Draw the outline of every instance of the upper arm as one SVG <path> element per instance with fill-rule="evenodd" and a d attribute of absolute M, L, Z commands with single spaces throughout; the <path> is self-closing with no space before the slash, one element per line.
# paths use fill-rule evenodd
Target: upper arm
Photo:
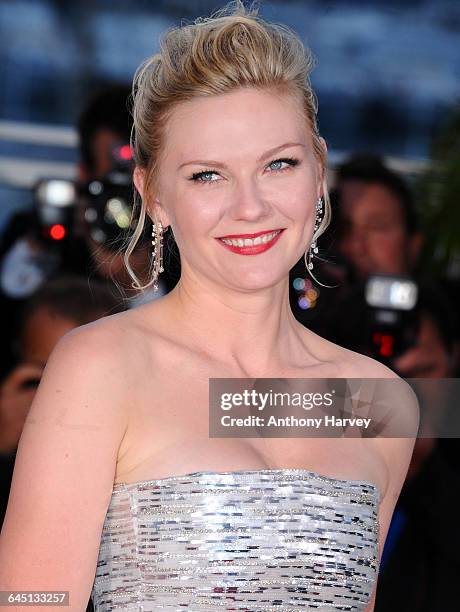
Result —
<path fill-rule="evenodd" d="M 381 559 L 386 539 L 394 510 L 406 477 L 412 454 L 415 440 L 407 438 L 389 438 L 378 440 L 380 446 L 385 457 L 390 477 L 387 488 L 379 506 L 378 520 L 379 522 L 379 532 L 378 549 L 379 559 Z M 371 600 L 365 612 L 373 612 L 375 604 L 378 585 L 376 583 Z"/>
<path fill-rule="evenodd" d="M 61 338 L 50 356 L 24 426 L 17 453 L 8 507 L 0 539 L 0 590 L 70 590 L 70 610 L 85 610 L 94 578 L 101 533 L 114 481 L 118 450 L 127 425 L 126 411 L 121 400 L 124 385 L 116 341 L 106 327 L 89 324 L 71 331 Z"/>
<path fill-rule="evenodd" d="M 375 360 L 365 357 L 361 365 L 362 377 L 376 379 L 374 398 L 377 409 L 375 415 L 383 414 L 382 424 L 386 422 L 386 426 L 380 429 L 379 437 L 369 440 L 374 446 L 375 451 L 382 457 L 387 468 L 388 480 L 386 489 L 382 494 L 382 498 L 379 505 L 378 519 L 379 523 L 379 538 L 378 543 L 379 559 L 381 559 L 384 547 L 394 510 L 406 478 L 412 455 L 418 429 L 420 416 L 418 400 L 410 385 L 390 369 Z M 376 584 L 366 612 L 373 612 L 375 604 L 377 588 Z"/>
<path fill-rule="evenodd" d="M 361 366 L 362 378 L 372 378 L 373 391 L 373 401 L 376 406 L 376 410 L 369 413 L 377 420 L 382 417 L 382 423 L 386 426 L 380 427 L 378 436 L 368 441 L 373 444 L 375 450 L 382 457 L 387 468 L 388 478 L 387 488 L 383 493 L 379 509 L 380 532 L 379 537 L 379 549 L 381 555 L 394 509 L 406 477 L 411 459 L 419 425 L 420 415 L 417 396 L 408 383 L 387 367 L 372 359 L 365 357 Z"/>

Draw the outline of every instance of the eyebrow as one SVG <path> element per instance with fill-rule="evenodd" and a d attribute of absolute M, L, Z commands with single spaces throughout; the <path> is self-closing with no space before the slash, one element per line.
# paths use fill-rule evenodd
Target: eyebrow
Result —
<path fill-rule="evenodd" d="M 305 148 L 305 144 L 294 142 L 290 142 L 278 146 L 265 152 L 257 161 L 261 162 L 282 150 L 289 147 L 300 146 Z M 185 166 L 193 164 L 198 165 L 209 166 L 213 166 L 219 168 L 224 168 L 227 166 L 223 163 L 218 161 L 212 160 L 192 160 L 181 164 L 178 169 L 180 169 Z"/>

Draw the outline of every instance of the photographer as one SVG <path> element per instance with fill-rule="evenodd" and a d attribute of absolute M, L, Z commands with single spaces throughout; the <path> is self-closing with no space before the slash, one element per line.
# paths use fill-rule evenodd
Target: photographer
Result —
<path fill-rule="evenodd" d="M 92 98 L 80 116 L 78 127 L 80 159 L 78 166 L 76 184 L 67 181 L 44 181 L 36 187 L 34 207 L 29 210 L 20 211 L 11 218 L 0 240 L 0 305 L 5 323 L 1 326 L 0 335 L 3 350 L 0 359 L 0 379 L 14 366 L 15 357 L 10 347 L 18 330 L 18 313 L 22 305 L 47 279 L 60 272 L 80 274 L 88 279 L 90 286 L 93 278 L 103 281 L 118 300 L 126 307 L 132 307 L 154 297 L 153 291 L 137 296 L 130 286 L 123 261 L 123 254 L 117 252 L 122 234 L 121 228 L 131 213 L 131 205 L 133 197 L 131 160 L 128 154 L 132 119 L 128 106 L 130 88 L 125 86 L 111 86 L 103 89 Z M 151 243 L 148 235 L 131 255 L 130 265 L 143 281 L 148 278 L 148 263 L 150 259 Z M 178 279 L 171 264 L 168 272 L 164 274 L 158 295 L 168 292 Z M 54 239 L 50 234 L 54 226 L 48 222 L 50 218 L 59 221 L 56 226 L 66 233 L 64 239 Z M 122 206 L 122 220 L 117 224 L 116 214 L 110 214 L 110 198 Z M 90 186 L 97 187 L 99 192 L 91 194 Z M 146 223 L 146 235 L 149 229 Z"/>
<path fill-rule="evenodd" d="M 402 178 L 383 164 L 379 157 L 365 154 L 354 156 L 336 170 L 335 198 L 337 207 L 336 250 L 346 269 L 346 278 L 340 287 L 341 295 L 330 312 L 324 330 L 337 342 L 386 362 L 402 376 L 425 376 L 429 369 L 421 354 L 420 337 L 431 323 L 420 310 L 432 294 L 436 294 L 447 310 L 451 308 L 439 282 L 421 277 L 416 267 L 423 242 L 423 235 L 418 225 L 411 191 Z M 375 336 L 379 326 L 385 329 L 378 312 L 367 303 L 371 280 L 377 274 L 374 286 L 385 293 L 388 299 L 378 307 L 388 316 L 391 310 L 395 316 L 386 326 L 394 344 L 387 352 Z M 413 304 L 390 303 L 399 294 L 405 299 L 413 299 Z M 435 372 L 437 363 L 432 363 L 438 353 L 431 352 L 428 358 Z M 403 353 L 418 346 L 417 352 L 409 352 L 405 358 Z M 453 334 L 457 330 L 453 321 Z M 324 292 L 336 292 L 336 288 Z"/>
<path fill-rule="evenodd" d="M 356 156 L 337 170 L 336 194 L 339 217 L 336 246 L 339 254 L 347 264 L 348 286 L 329 314 L 324 328 L 334 342 L 381 360 L 404 378 L 444 378 L 455 376 L 457 365 L 455 359 L 455 338 L 458 332 L 455 313 L 449 300 L 437 282 L 420 279 L 417 273 L 417 260 L 423 238 L 418 226 L 410 191 L 401 178 L 384 166 L 380 159 L 371 156 Z M 382 562 L 375 610 L 381 612 L 392 609 L 425 612 L 446 611 L 456 598 L 454 577 L 460 568 L 449 552 L 455 550 L 460 531 L 454 527 L 457 504 L 458 461 L 454 463 L 444 451 L 443 440 L 426 437 L 417 440 L 406 480 L 392 520 Z"/>
<path fill-rule="evenodd" d="M 460 567 L 456 551 L 460 542 L 460 532 L 457 523 L 459 465 L 458 458 L 458 439 L 452 438 L 438 439 L 423 436 L 417 440 L 406 480 L 394 513 L 383 555 L 375 611 L 382 612 L 396 609 L 418 612 L 439 612 L 451 609 L 457 597 L 456 582 Z M 454 376 L 454 345 L 455 320 L 449 303 L 443 295 L 427 288 L 420 293 L 421 322 L 416 344 L 394 360 L 395 368 L 407 378 L 448 378 Z M 442 410 L 443 400 L 436 395 L 432 408 Z M 456 450 L 455 456 L 450 456 L 445 449 Z"/>
<path fill-rule="evenodd" d="M 78 169 L 78 180 L 80 187 L 80 195 L 77 208 L 77 231 L 83 239 L 90 255 L 91 263 L 87 270 L 88 275 L 104 279 L 111 284 L 115 283 L 127 299 L 126 306 L 131 307 L 164 294 L 173 288 L 179 276 L 178 272 L 169 265 L 169 271 L 161 279 L 159 292 L 154 296 L 153 290 L 139 296 L 131 287 L 131 281 L 124 264 L 120 229 L 129 221 L 134 194 L 132 183 L 133 163 L 130 146 L 132 119 L 129 108 L 130 88 L 123 86 L 114 86 L 102 90 L 92 98 L 80 117 L 77 127 L 80 145 L 80 161 Z M 130 258 L 130 265 L 144 284 L 149 278 L 148 266 L 152 249 L 151 240 L 151 225 L 146 222 L 143 236 Z"/>
<path fill-rule="evenodd" d="M 366 279 L 369 274 L 382 273 L 400 275 L 412 274 L 416 271 L 418 258 L 423 242 L 423 236 L 418 226 L 413 197 L 410 189 L 403 179 L 385 165 L 380 157 L 368 154 L 357 154 L 336 169 L 335 189 L 339 214 L 337 250 L 348 264 L 349 282 Z"/>
<path fill-rule="evenodd" d="M 293 291 L 291 282 L 291 304 L 298 319 L 307 327 L 320 335 L 345 346 L 352 347 L 364 353 L 369 352 L 376 358 L 382 358 L 370 347 L 368 326 L 363 325 L 368 313 L 365 298 L 366 285 L 370 275 L 381 274 L 389 276 L 410 278 L 416 271 L 418 258 L 424 237 L 418 227 L 412 193 L 402 178 L 385 166 L 380 157 L 368 154 L 357 154 L 336 169 L 334 189 L 331 195 L 332 211 L 332 222 L 326 234 L 324 241 L 320 242 L 319 256 L 314 261 L 314 270 L 317 283 L 306 280 L 311 295 L 317 299 L 310 299 L 303 311 L 302 268 L 305 264 L 301 261 L 294 271 L 301 290 Z M 343 320 L 343 312 L 347 312 L 347 322 Z M 351 323 L 350 317 L 355 317 L 355 325 Z"/>

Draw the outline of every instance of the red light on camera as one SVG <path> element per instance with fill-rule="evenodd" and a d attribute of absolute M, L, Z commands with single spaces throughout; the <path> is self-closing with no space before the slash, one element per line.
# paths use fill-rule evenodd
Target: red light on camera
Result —
<path fill-rule="evenodd" d="M 57 241 L 61 240 L 65 237 L 66 233 L 65 227 L 63 225 L 59 224 L 54 224 L 50 229 L 49 233 L 52 239 Z"/>
<path fill-rule="evenodd" d="M 378 333 L 378 332 L 373 334 L 373 341 L 375 345 L 377 345 L 380 356 L 381 355 L 384 357 L 391 357 L 394 352 L 394 337 L 388 334 Z"/>
<path fill-rule="evenodd" d="M 125 145 L 119 148 L 119 157 L 124 160 L 128 161 L 133 159 L 133 153 L 132 149 L 130 145 Z"/>

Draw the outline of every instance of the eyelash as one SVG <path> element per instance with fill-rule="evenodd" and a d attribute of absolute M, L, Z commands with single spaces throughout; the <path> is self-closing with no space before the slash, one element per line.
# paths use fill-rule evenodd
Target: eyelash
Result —
<path fill-rule="evenodd" d="M 209 174 L 218 174 L 217 172 L 211 169 L 208 169 L 200 172 L 195 173 L 191 176 L 189 180 L 199 183 L 211 183 L 215 181 L 204 181 L 199 179 L 204 175 Z M 299 159 L 295 158 L 287 157 L 289 158 L 285 158 L 275 159 L 267 165 L 270 166 L 275 163 L 280 162 L 288 163 L 290 167 L 298 166 L 300 162 Z M 281 168 L 283 169 L 277 170 L 277 172 L 282 172 L 290 168 Z"/>

